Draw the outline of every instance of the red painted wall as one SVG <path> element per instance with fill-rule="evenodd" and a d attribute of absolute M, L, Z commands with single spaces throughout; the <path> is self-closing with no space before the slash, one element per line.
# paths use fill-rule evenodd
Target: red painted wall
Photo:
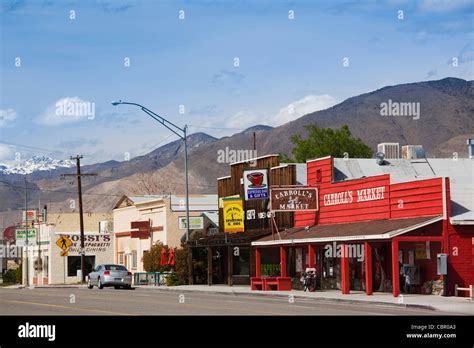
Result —
<path fill-rule="evenodd" d="M 295 226 L 300 227 L 318 224 L 331 224 L 394 218 L 400 218 L 418 216 L 433 216 L 443 214 L 442 193 L 442 178 L 438 178 L 390 185 L 390 174 L 382 175 L 333 183 L 333 158 L 324 158 L 307 162 L 307 175 L 308 185 L 319 187 L 319 212 L 303 212 L 295 213 Z M 364 201 L 358 201 L 358 191 L 372 188 L 383 188 L 383 194 L 380 194 L 380 199 Z M 349 200 L 345 203 L 332 204 L 330 194 L 338 194 Z M 329 199 L 327 203 L 325 197 Z"/>
<path fill-rule="evenodd" d="M 449 224 L 448 229 L 449 259 L 448 266 L 449 264 L 448 274 L 449 290 L 450 294 L 454 294 L 454 285 L 457 284 L 461 287 L 469 287 L 469 285 L 474 285 L 474 226 L 470 225 L 453 225 Z M 465 292 L 459 294 L 462 295 L 467 296 L 469 295 Z"/>

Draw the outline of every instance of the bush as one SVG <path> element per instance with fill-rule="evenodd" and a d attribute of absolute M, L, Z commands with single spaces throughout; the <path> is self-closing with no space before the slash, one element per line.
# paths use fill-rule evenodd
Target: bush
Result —
<path fill-rule="evenodd" d="M 16 270 L 11 270 L 13 269 L 6 271 L 3 275 L 3 283 L 6 284 L 13 284 L 17 283 L 16 278 Z"/>
<path fill-rule="evenodd" d="M 161 258 L 162 249 L 165 248 L 166 254 L 168 258 L 169 253 L 169 249 L 167 245 L 163 245 L 160 241 L 152 246 L 148 252 L 144 254 L 142 259 L 144 268 L 147 272 L 159 272 L 170 271 L 171 267 L 168 265 L 163 266 L 160 264 Z"/>
<path fill-rule="evenodd" d="M 16 283 L 21 284 L 22 282 L 22 265 L 20 264 L 18 268 L 17 268 L 15 272 L 16 272 Z"/>
<path fill-rule="evenodd" d="M 182 285 L 182 284 L 179 277 L 177 273 L 174 272 L 167 275 L 165 280 L 167 286 L 173 286 Z"/>

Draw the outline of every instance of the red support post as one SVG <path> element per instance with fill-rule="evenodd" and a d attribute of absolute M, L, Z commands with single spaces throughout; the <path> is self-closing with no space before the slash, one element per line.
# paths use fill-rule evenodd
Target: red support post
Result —
<path fill-rule="evenodd" d="M 258 248 L 256 248 L 255 251 L 255 261 L 256 273 L 256 277 L 261 277 L 261 250 Z"/>
<path fill-rule="evenodd" d="M 369 242 L 365 242 L 364 253 L 365 251 L 365 271 L 366 295 L 372 295 L 373 293 L 372 276 L 372 271 L 373 267 L 372 262 L 372 248 Z"/>
<path fill-rule="evenodd" d="M 349 294 L 350 292 L 350 279 L 349 260 L 348 256 L 346 252 L 346 246 L 345 244 L 341 244 L 341 252 L 342 250 L 341 259 L 341 288 L 342 294 Z"/>
<path fill-rule="evenodd" d="M 309 260 L 308 267 L 310 268 L 314 268 L 315 266 L 315 253 L 314 246 L 310 244 L 308 246 L 308 256 Z"/>
<path fill-rule="evenodd" d="M 400 293 L 399 272 L 398 249 L 399 251 L 398 245 L 398 241 L 395 237 L 392 241 L 392 281 L 393 295 L 394 297 L 398 297 Z"/>
<path fill-rule="evenodd" d="M 280 248 L 280 263 L 281 277 L 286 277 L 286 248 L 282 246 Z"/>

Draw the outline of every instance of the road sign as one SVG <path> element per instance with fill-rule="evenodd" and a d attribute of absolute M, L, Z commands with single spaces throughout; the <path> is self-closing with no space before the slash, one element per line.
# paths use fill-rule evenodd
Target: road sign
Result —
<path fill-rule="evenodd" d="M 63 235 L 64 236 L 60 236 L 56 242 L 56 245 L 60 248 L 65 252 L 67 251 L 72 244 L 72 242 L 68 237 Z"/>
<path fill-rule="evenodd" d="M 68 251 L 66 250 L 61 250 L 60 255 L 60 256 L 65 257 L 63 256 L 68 256 Z"/>

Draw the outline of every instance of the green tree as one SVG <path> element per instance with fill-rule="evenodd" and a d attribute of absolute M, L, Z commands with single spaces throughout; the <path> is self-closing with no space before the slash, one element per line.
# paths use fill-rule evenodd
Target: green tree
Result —
<path fill-rule="evenodd" d="M 147 272 L 159 272 L 170 271 L 171 267 L 168 265 L 164 265 L 164 266 L 160 264 L 162 251 L 163 247 L 166 252 L 167 261 L 169 253 L 169 248 L 167 245 L 163 245 L 161 242 L 157 242 L 152 246 L 148 252 L 144 254 L 142 259 L 144 268 Z"/>
<path fill-rule="evenodd" d="M 290 137 L 291 142 L 295 145 L 292 152 L 294 157 L 294 162 L 305 162 L 309 159 L 322 157 L 331 155 L 331 156 L 340 158 L 344 157 L 355 158 L 371 158 L 373 154 L 373 150 L 358 138 L 353 137 L 347 125 L 343 125 L 340 129 L 321 128 L 316 125 L 307 125 L 305 127 L 308 133 L 307 137 L 303 139 L 298 133 Z M 286 155 L 282 158 L 286 162 L 291 161 Z"/>

